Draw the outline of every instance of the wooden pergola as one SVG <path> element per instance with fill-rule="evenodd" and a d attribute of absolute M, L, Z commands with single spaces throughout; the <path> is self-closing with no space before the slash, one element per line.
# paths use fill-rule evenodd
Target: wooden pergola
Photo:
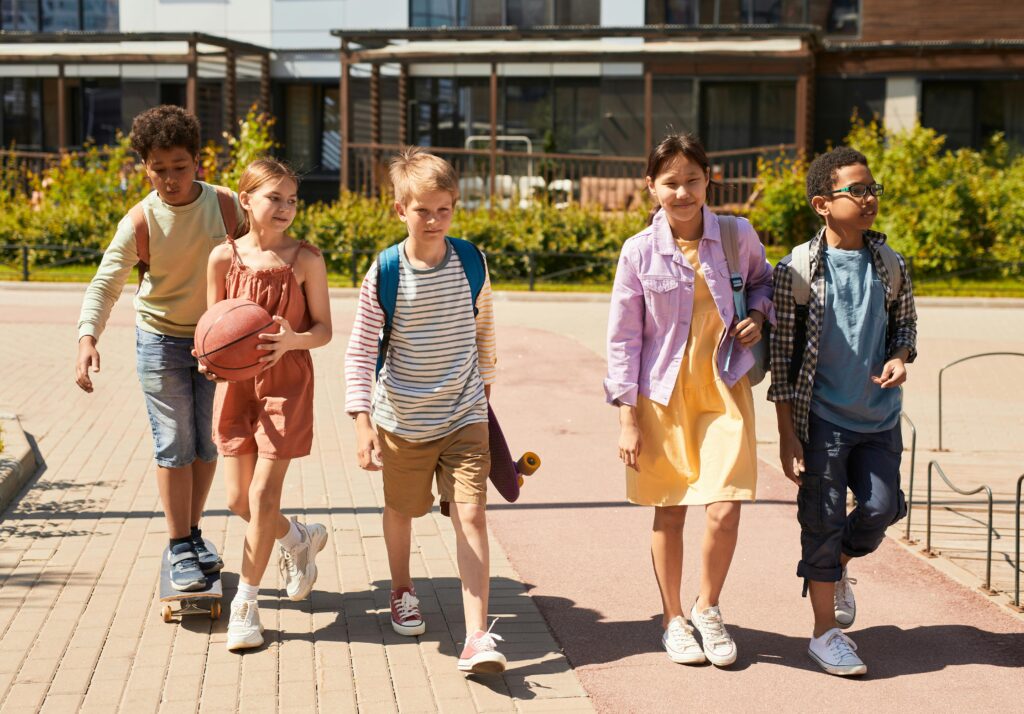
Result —
<path fill-rule="evenodd" d="M 653 145 L 653 81 L 656 74 L 763 76 L 796 76 L 796 112 L 795 141 L 798 151 L 810 147 L 813 122 L 811 96 L 815 67 L 815 50 L 821 28 L 810 25 L 740 26 L 703 26 L 659 25 L 639 27 L 614 27 L 596 26 L 415 28 L 395 30 L 333 30 L 331 34 L 340 39 L 339 132 L 341 136 L 340 183 L 343 191 L 348 186 L 350 173 L 349 157 L 351 114 L 350 70 L 353 64 L 370 64 L 371 144 L 381 144 L 381 65 L 398 64 L 398 102 L 403 108 L 407 105 L 409 65 L 436 63 L 487 63 L 490 67 L 490 152 L 492 184 L 497 157 L 499 64 L 532 62 L 547 63 L 640 63 L 643 67 L 643 106 L 645 146 Z M 407 143 L 407 128 L 404 121 L 399 122 L 399 144 Z M 610 42 L 628 38 L 635 42 Z"/>
<path fill-rule="evenodd" d="M 48 33 L 0 32 L 0 63 L 8 65 L 57 66 L 57 84 L 58 142 L 61 152 L 68 147 L 68 132 L 66 110 L 66 67 L 70 65 L 177 65 L 186 67 L 186 108 L 195 114 L 197 110 L 197 88 L 200 62 L 214 60 L 224 62 L 224 125 L 230 127 L 235 123 L 239 57 L 258 57 L 259 69 L 259 104 L 267 111 L 270 107 L 270 48 L 202 33 L 132 33 L 70 32 Z"/>

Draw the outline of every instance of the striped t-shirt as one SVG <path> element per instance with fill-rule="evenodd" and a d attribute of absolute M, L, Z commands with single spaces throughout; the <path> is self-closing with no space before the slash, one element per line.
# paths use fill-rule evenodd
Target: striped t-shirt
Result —
<path fill-rule="evenodd" d="M 469 424 L 488 421 L 484 385 L 493 383 L 496 373 L 493 304 L 489 277 L 485 281 L 477 301 L 478 315 L 474 317 L 470 286 L 458 256 L 449 244 L 444 258 L 436 267 L 422 270 L 413 268 L 407 260 L 404 241 L 400 248 L 400 273 L 397 300 L 388 352 L 376 386 L 372 387 L 380 334 L 385 318 L 377 299 L 377 264 L 372 266 L 363 280 L 353 330 L 346 355 L 346 411 L 351 414 L 369 410 L 376 426 L 412 442 L 439 439 Z"/>

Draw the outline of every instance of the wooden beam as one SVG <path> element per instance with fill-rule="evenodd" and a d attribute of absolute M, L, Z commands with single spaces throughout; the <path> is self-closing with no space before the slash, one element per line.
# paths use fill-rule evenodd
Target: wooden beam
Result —
<path fill-rule="evenodd" d="M 813 65 L 798 76 L 796 84 L 796 107 L 794 144 L 795 142 L 798 154 L 809 155 L 813 147 L 814 107 L 814 88 L 815 80 L 814 69 Z"/>
<path fill-rule="evenodd" d="M 262 54 L 260 57 L 260 79 L 259 102 L 259 112 L 268 113 L 271 111 L 271 88 L 270 65 L 270 58 L 268 54 Z"/>
<path fill-rule="evenodd" d="M 186 110 L 197 115 L 197 50 L 195 40 L 189 41 L 189 48 L 187 68 L 186 91 Z"/>
<path fill-rule="evenodd" d="M 381 143 L 381 112 L 380 89 L 380 65 L 375 65 L 371 68 L 370 85 L 370 119 L 371 143 L 376 144 Z M 371 154 L 370 183 L 370 191 L 373 196 L 377 196 L 377 175 L 379 152 L 375 150 Z"/>
<path fill-rule="evenodd" d="M 225 89 L 223 101 L 223 117 L 224 131 L 234 134 L 236 129 L 237 73 L 236 57 L 234 49 L 227 49 L 225 64 Z"/>
<path fill-rule="evenodd" d="M 651 68 L 645 64 L 644 71 L 644 94 L 643 105 L 644 147 L 646 153 L 654 147 L 653 124 L 653 74 Z"/>
<path fill-rule="evenodd" d="M 489 178 L 490 205 L 493 209 L 496 193 L 497 151 L 497 125 L 498 103 L 498 85 L 497 64 L 492 61 L 489 88 L 490 145 Z"/>
<path fill-rule="evenodd" d="M 68 144 L 68 131 L 67 120 L 66 95 L 65 66 L 62 64 L 58 66 L 57 91 L 57 111 L 58 117 L 57 121 L 58 131 L 58 148 L 60 152 L 66 151 Z"/>
<path fill-rule="evenodd" d="M 401 62 L 398 80 L 398 101 L 399 109 L 398 142 L 401 145 L 406 145 L 408 141 L 408 65 Z"/>
<path fill-rule="evenodd" d="M 339 191 L 342 195 L 348 190 L 349 180 L 349 148 L 350 138 L 349 134 L 350 76 L 349 48 L 348 41 L 343 39 L 341 43 L 340 58 L 341 69 L 340 73 L 339 96 L 338 106 L 339 116 L 340 150 L 340 184 Z"/>

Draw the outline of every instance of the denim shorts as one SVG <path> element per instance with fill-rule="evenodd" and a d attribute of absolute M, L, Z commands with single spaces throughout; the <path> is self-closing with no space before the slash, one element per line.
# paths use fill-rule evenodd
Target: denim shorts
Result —
<path fill-rule="evenodd" d="M 212 439 L 212 418 L 215 384 L 199 373 L 196 359 L 191 354 L 194 339 L 175 337 L 153 333 L 136 328 L 137 348 L 137 371 L 144 396 L 153 438 L 155 459 L 158 466 L 168 468 L 178 468 L 190 465 L 197 459 L 207 462 L 214 462 L 218 455 Z"/>

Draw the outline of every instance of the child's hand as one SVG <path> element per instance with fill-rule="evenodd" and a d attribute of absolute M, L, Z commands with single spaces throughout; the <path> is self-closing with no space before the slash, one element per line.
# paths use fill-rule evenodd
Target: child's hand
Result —
<path fill-rule="evenodd" d="M 368 414 L 360 413 L 356 418 L 357 455 L 360 468 L 369 471 L 380 471 L 382 466 L 381 448 L 378 435 L 373 427 Z"/>
<path fill-rule="evenodd" d="M 219 377 L 208 369 L 202 361 L 198 359 L 197 351 L 193 348 L 191 351 L 191 355 L 197 359 L 197 370 L 208 380 L 217 383 L 222 383 L 228 381 Z"/>
<path fill-rule="evenodd" d="M 620 460 L 627 466 L 635 469 L 637 466 L 637 460 L 641 444 L 641 437 L 639 427 L 635 424 L 623 424 L 620 428 L 620 435 L 618 447 Z"/>
<path fill-rule="evenodd" d="M 95 338 L 86 335 L 79 341 L 78 354 L 76 360 L 76 383 L 84 392 L 93 393 L 93 385 L 89 373 L 90 368 L 95 372 L 100 372 L 100 356 L 96 348 Z"/>
<path fill-rule="evenodd" d="M 802 445 L 795 434 L 780 435 L 780 460 L 785 476 L 798 485 L 802 485 L 802 475 L 805 470 L 804 458 Z"/>
<path fill-rule="evenodd" d="M 900 357 L 895 357 L 884 364 L 881 376 L 871 376 L 872 382 L 879 385 L 882 389 L 898 387 L 906 381 L 907 373 L 904 362 Z"/>
<path fill-rule="evenodd" d="M 286 318 L 276 315 L 272 319 L 281 327 L 277 333 L 264 333 L 257 336 L 265 342 L 257 348 L 271 353 L 258 359 L 265 363 L 262 371 L 266 371 L 280 360 L 286 352 L 294 348 L 295 333 Z"/>
<path fill-rule="evenodd" d="M 751 310 L 748 317 L 736 324 L 731 331 L 730 334 L 734 336 L 742 346 L 749 348 L 756 344 L 762 338 L 762 328 L 765 318 L 763 314 L 755 310 Z"/>

